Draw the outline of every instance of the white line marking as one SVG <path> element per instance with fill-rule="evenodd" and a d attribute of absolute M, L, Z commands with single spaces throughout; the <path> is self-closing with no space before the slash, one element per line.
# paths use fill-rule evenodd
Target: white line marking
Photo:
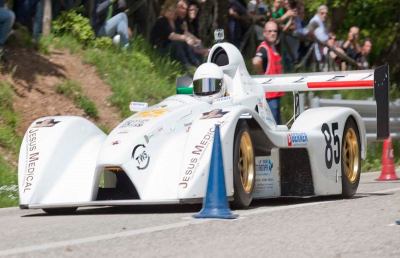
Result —
<path fill-rule="evenodd" d="M 77 239 L 61 241 L 23 247 L 19 247 L 0 251 L 0 256 L 13 255 L 36 251 L 42 251 L 50 249 L 95 242 L 99 241 L 132 236 L 160 231 L 165 231 L 167 230 L 185 227 L 191 225 L 201 224 L 206 222 L 215 221 L 214 219 L 191 219 L 180 222 L 134 230 L 126 231 L 118 233 L 108 234 L 96 236 Z M 332 201 L 320 201 L 322 202 L 317 202 L 297 204 L 286 206 L 258 208 L 253 210 L 242 211 L 244 212 L 236 211 L 233 213 L 239 213 L 240 216 L 246 216 L 285 210 L 325 204 L 336 203 Z M 399 188 L 395 188 L 372 192 L 373 193 L 383 193 L 400 191 L 400 186 Z M 231 222 L 236 220 L 227 220 Z"/>
<path fill-rule="evenodd" d="M 0 251 L 0 256 L 20 254 L 35 251 L 41 251 L 54 248 L 61 247 L 69 246 L 99 241 L 125 237 L 133 236 L 141 234 L 167 230 L 177 228 L 185 227 L 191 225 L 200 224 L 208 221 L 206 220 L 190 220 L 192 221 L 187 221 L 158 226 L 145 228 L 141 229 L 133 230 L 117 233 L 96 236 L 78 239 L 47 243 L 43 244 L 11 249 Z"/>

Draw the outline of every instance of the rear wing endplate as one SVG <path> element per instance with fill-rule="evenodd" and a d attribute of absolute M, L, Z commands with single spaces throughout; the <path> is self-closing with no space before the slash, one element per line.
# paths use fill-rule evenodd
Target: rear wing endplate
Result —
<path fill-rule="evenodd" d="M 384 65 L 375 69 L 355 71 L 335 72 L 327 72 L 277 75 L 257 75 L 251 77 L 267 92 L 275 91 L 294 92 L 316 91 L 331 90 L 342 90 L 365 89 L 374 89 L 374 94 L 377 105 L 377 139 L 382 140 L 390 136 L 389 129 L 389 69 L 388 65 Z"/>

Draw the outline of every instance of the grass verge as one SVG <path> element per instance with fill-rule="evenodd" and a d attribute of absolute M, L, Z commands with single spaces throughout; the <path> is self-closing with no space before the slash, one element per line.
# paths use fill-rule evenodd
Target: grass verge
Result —
<path fill-rule="evenodd" d="M 16 133 L 16 129 L 18 121 L 18 117 L 13 108 L 13 93 L 12 88 L 7 82 L 0 82 L 0 146 L 5 150 L 10 152 L 14 155 L 17 155 L 21 141 L 21 138 Z M 0 208 L 3 207 L 14 206 L 18 204 L 18 197 L 17 176 L 16 169 L 11 165 L 2 157 L 0 155 Z"/>
<path fill-rule="evenodd" d="M 66 80 L 56 86 L 56 92 L 60 94 L 62 94 L 73 100 L 75 104 L 76 105 L 80 108 L 89 116 L 95 119 L 98 118 L 98 111 L 95 105 L 96 104 L 83 94 L 82 89 L 79 83 L 75 81 L 70 80 Z"/>
<path fill-rule="evenodd" d="M 67 35 L 56 37 L 52 35 L 41 39 L 40 46 L 43 53 L 48 52 L 48 49 L 55 48 L 67 49 L 82 56 L 85 62 L 90 64 L 96 67 L 99 74 L 111 87 L 113 93 L 110 99 L 111 103 L 120 109 L 123 117 L 131 115 L 128 104 L 132 101 L 142 101 L 150 104 L 154 104 L 175 93 L 175 81 L 177 77 L 183 74 L 182 66 L 177 62 L 161 56 L 151 48 L 143 38 L 139 37 L 135 38 L 132 42 L 132 46 L 126 50 L 122 50 L 113 46 L 109 47 L 98 47 L 95 45 L 90 45 L 85 47 L 72 37 Z"/>
<path fill-rule="evenodd" d="M 128 104 L 132 101 L 140 101 L 149 102 L 149 104 L 154 104 L 175 93 L 175 83 L 176 77 L 182 74 L 182 69 L 179 64 L 166 58 L 161 57 L 150 48 L 143 38 L 138 37 L 133 42 L 133 47 L 125 51 L 114 48 L 105 49 L 89 48 L 84 51 L 84 57 L 85 61 L 95 66 L 100 75 L 112 88 L 113 94 L 110 100 L 112 104 L 116 106 L 121 110 L 123 117 L 131 115 Z"/>
<path fill-rule="evenodd" d="M 18 195 L 17 174 L 16 169 L 14 168 L 10 165 L 1 157 L 0 158 L 0 208 L 14 206 L 18 205 Z"/>

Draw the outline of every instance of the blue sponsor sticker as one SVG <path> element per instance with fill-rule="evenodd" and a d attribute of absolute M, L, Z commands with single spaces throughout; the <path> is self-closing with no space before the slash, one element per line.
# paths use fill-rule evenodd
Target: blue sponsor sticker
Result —
<path fill-rule="evenodd" d="M 273 161 L 269 159 L 258 159 L 256 163 L 256 171 L 261 171 L 267 174 L 268 176 L 272 171 L 273 165 Z"/>
<path fill-rule="evenodd" d="M 288 145 L 289 147 L 294 146 L 308 145 L 307 144 L 308 142 L 308 138 L 306 133 L 289 133 L 287 137 Z"/>

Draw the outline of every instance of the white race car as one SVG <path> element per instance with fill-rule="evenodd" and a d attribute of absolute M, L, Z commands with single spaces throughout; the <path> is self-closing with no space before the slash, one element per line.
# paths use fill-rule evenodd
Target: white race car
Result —
<path fill-rule="evenodd" d="M 194 94 L 178 94 L 167 98 L 158 104 L 149 107 L 142 103 L 132 103 L 132 109 L 138 111 L 118 125 L 108 136 L 91 122 L 81 117 L 67 116 L 44 117 L 33 122 L 25 134 L 20 152 L 18 173 L 20 209 L 40 208 L 48 212 L 71 212 L 82 206 L 165 204 L 192 203 L 200 202 L 205 195 L 215 124 L 220 125 L 222 150 L 227 195 L 236 208 L 247 208 L 253 199 L 289 196 L 342 195 L 347 198 L 355 194 L 360 179 L 361 159 L 366 157 L 365 127 L 359 114 L 353 109 L 341 107 L 329 107 L 309 109 L 300 114 L 296 102 L 294 120 L 289 129 L 286 125 L 277 125 L 264 98 L 265 91 L 284 91 L 297 93 L 302 91 L 344 89 L 376 88 L 376 95 L 378 111 L 378 137 L 383 138 L 388 137 L 388 66 L 372 70 L 350 72 L 294 74 L 271 76 L 250 76 L 238 49 L 228 43 L 218 43 L 211 49 L 207 62 L 197 69 L 191 85 L 178 91 L 190 90 Z"/>

